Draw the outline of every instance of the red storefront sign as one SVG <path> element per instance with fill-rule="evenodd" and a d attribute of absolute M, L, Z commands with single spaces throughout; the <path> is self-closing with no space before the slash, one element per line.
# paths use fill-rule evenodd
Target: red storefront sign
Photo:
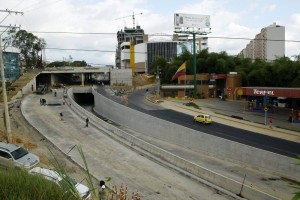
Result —
<path fill-rule="evenodd" d="M 300 88 L 262 88 L 258 87 L 260 88 L 236 88 L 235 91 L 239 91 L 235 94 L 238 95 L 257 96 L 262 96 L 275 97 L 279 97 L 296 98 L 300 98 Z"/>

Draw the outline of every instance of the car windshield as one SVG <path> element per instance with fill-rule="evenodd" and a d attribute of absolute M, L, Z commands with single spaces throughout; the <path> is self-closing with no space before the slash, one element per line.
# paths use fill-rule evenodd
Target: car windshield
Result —
<path fill-rule="evenodd" d="M 16 160 L 28 154 L 28 151 L 21 147 L 17 149 L 11 153 L 14 159 Z"/>

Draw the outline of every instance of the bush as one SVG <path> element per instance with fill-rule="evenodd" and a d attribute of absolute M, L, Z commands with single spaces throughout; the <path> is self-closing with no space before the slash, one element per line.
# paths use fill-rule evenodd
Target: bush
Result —
<path fill-rule="evenodd" d="M 192 108 L 200 109 L 200 108 L 197 104 L 193 103 L 186 103 L 185 105 L 189 107 L 194 107 Z"/>

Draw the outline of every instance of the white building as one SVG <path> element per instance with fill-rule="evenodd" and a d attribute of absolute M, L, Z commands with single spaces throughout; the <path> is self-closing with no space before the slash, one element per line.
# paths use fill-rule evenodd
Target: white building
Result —
<path fill-rule="evenodd" d="M 121 69 L 126 69 L 130 68 L 130 42 L 123 42 L 121 45 Z"/>
<path fill-rule="evenodd" d="M 273 23 L 273 24 L 269 26 L 262 29 L 261 28 L 261 32 L 256 35 L 254 40 L 250 41 L 250 42 L 246 47 L 246 48 L 241 51 L 239 55 L 243 55 L 245 59 L 246 58 L 249 58 L 253 60 L 258 59 L 260 59 L 268 61 L 272 61 L 278 58 L 285 56 L 285 27 L 283 26 L 276 25 L 276 23 Z"/>

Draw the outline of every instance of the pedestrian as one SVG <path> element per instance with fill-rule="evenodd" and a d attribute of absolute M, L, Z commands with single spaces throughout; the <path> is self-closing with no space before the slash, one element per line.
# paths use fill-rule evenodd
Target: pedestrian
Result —
<path fill-rule="evenodd" d="M 105 182 L 102 180 L 100 180 L 100 185 L 99 183 L 100 186 L 99 191 L 98 195 L 99 193 L 99 200 L 107 200 L 108 196 L 107 190 L 106 189 Z"/>
<path fill-rule="evenodd" d="M 86 117 L 86 127 L 88 127 L 89 121 L 88 117 L 87 119 Z"/>
<path fill-rule="evenodd" d="M 62 122 L 63 120 L 63 113 L 61 111 L 60 116 Z"/>
<path fill-rule="evenodd" d="M 40 100 L 40 105 L 44 104 L 43 103 L 41 97 Z"/>
<path fill-rule="evenodd" d="M 293 122 L 293 115 L 294 114 L 290 113 L 289 118 L 289 122 Z"/>
<path fill-rule="evenodd" d="M 272 123 L 273 121 L 271 116 L 269 119 L 269 127 L 272 128 Z"/>

